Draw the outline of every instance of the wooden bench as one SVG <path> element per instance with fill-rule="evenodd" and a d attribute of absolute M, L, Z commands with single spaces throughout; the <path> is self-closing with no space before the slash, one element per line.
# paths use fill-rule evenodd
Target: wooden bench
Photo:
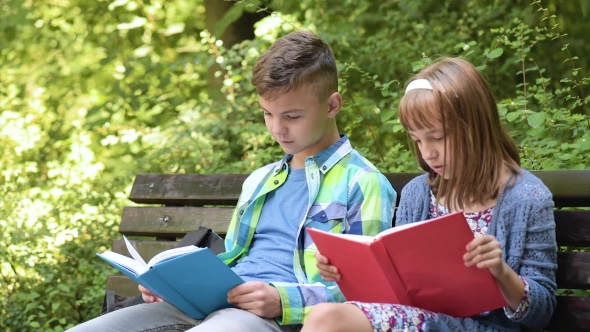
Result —
<path fill-rule="evenodd" d="M 132 241 L 143 257 L 148 259 L 157 253 L 175 246 L 177 240 L 190 231 L 202 226 L 209 227 L 223 236 L 227 229 L 244 180 L 247 175 L 208 175 L 186 174 L 182 175 L 154 174 L 140 174 L 136 177 L 129 199 L 138 204 L 151 204 L 151 206 L 129 206 L 124 209 L 119 232 L 127 236 L 142 236 L 150 239 Z M 559 247 L 557 281 L 559 290 L 558 305 L 547 331 L 590 331 L 590 297 L 572 296 L 578 290 L 590 290 L 590 209 L 590 171 L 584 171 L 540 171 L 534 173 L 541 178 L 553 193 L 556 207 L 555 216 L 557 227 L 557 239 Z M 137 294 L 137 285 L 125 277 L 116 275 L 108 278 L 107 288 L 114 289 L 116 294 L 126 296 Z M 386 175 L 399 195 L 404 185 L 417 174 L 413 173 L 393 173 Z M 113 250 L 128 255 L 122 240 L 114 240 Z"/>

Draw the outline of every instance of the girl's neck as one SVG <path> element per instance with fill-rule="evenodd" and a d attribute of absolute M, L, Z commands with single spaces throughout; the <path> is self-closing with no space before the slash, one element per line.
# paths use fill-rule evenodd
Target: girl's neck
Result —
<path fill-rule="evenodd" d="M 482 202 L 464 203 L 463 210 L 464 213 L 473 213 L 480 212 L 495 206 L 500 195 L 495 198 L 490 198 Z M 504 188 L 507 182 L 512 174 L 510 168 L 504 164 L 501 173 L 500 178 L 497 185 L 499 189 L 499 195 L 501 192 Z M 438 197 L 438 203 L 442 205 L 446 208 L 450 208 L 446 205 L 445 197 Z M 452 208 L 448 210 L 453 210 Z"/>

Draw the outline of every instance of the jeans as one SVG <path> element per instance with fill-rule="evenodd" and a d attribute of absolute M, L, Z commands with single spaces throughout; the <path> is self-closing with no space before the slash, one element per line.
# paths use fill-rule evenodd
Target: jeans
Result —
<path fill-rule="evenodd" d="M 131 332 L 177 332 L 181 331 L 202 332 L 297 332 L 301 329 L 302 325 L 293 325 L 281 326 L 273 319 L 262 318 L 244 310 L 232 308 L 220 310 L 211 314 L 201 321 L 192 319 L 177 308 L 166 302 L 145 303 L 114 311 L 103 316 L 98 317 L 68 330 L 68 332 L 116 332 L 120 331 Z"/>

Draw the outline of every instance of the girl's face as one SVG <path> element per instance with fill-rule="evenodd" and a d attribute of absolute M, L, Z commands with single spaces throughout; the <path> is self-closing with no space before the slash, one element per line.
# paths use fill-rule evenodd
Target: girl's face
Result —
<path fill-rule="evenodd" d="M 442 125 L 439 121 L 434 127 L 412 130 L 408 132 L 412 139 L 418 146 L 421 156 L 431 169 L 435 172 L 439 174 L 445 179 L 449 179 L 451 175 L 451 158 L 450 147 L 447 140 L 445 139 Z M 446 146 L 446 156 L 445 153 L 445 144 Z"/>

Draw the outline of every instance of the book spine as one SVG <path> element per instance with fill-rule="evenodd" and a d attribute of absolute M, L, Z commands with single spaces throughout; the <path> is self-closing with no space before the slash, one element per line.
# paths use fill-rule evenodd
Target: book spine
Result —
<path fill-rule="evenodd" d="M 371 246 L 372 251 L 388 282 L 390 288 L 395 294 L 399 302 L 398 304 L 413 306 L 413 302 L 407 291 L 405 284 L 398 271 L 393 260 L 391 258 L 382 240 L 378 238 Z"/>

